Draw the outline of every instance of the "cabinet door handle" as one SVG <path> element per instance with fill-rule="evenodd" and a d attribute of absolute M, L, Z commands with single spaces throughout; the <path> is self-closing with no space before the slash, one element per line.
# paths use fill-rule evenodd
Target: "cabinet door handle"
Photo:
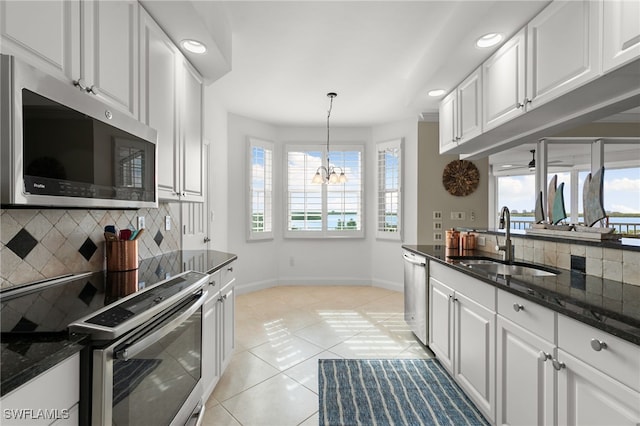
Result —
<path fill-rule="evenodd" d="M 557 360 L 558 359 L 553 359 L 552 361 L 554 369 L 555 369 L 558 371 L 560 371 L 562 369 L 566 368 L 566 364 Z"/>
<path fill-rule="evenodd" d="M 525 309 L 523 305 L 518 303 L 514 303 L 513 305 L 513 309 L 517 312 L 518 312 Z"/>
<path fill-rule="evenodd" d="M 214 281 L 210 281 L 209 284 L 210 285 L 215 286 L 216 284 L 215 279 Z"/>
<path fill-rule="evenodd" d="M 545 360 L 552 359 L 552 355 L 543 351 L 540 351 L 538 357 L 542 362 L 546 362 L 547 361 Z"/>
<path fill-rule="evenodd" d="M 204 237 L 204 243 L 207 243 L 211 241 L 210 238 L 206 237 Z"/>
<path fill-rule="evenodd" d="M 230 267 L 226 269 L 228 270 L 226 271 L 233 272 L 233 267 Z"/>
<path fill-rule="evenodd" d="M 85 89 L 87 93 L 93 94 L 94 95 L 98 95 L 98 90 L 95 86 L 95 85 L 90 86 L 92 87 L 88 87 Z"/>
<path fill-rule="evenodd" d="M 525 99 L 525 104 L 530 104 L 532 103 L 532 99 L 526 98 Z"/>
<path fill-rule="evenodd" d="M 86 85 L 82 79 L 78 79 L 73 81 L 73 85 L 76 87 L 80 87 L 79 88 L 84 91 L 88 90 Z"/>
<path fill-rule="evenodd" d="M 596 351 L 600 351 L 603 349 L 607 349 L 607 347 L 608 347 L 606 343 L 595 338 L 592 338 L 590 342 L 592 349 Z"/>

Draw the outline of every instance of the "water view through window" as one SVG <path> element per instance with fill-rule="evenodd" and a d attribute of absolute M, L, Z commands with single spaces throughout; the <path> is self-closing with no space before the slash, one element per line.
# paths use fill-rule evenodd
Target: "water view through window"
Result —
<path fill-rule="evenodd" d="M 616 228 L 616 232 L 629 236 L 640 237 L 640 167 L 631 167 L 629 168 L 605 168 L 603 198 L 604 205 L 608 218 L 609 226 Z M 535 178 L 533 174 L 497 177 L 498 185 L 498 207 L 506 205 L 511 209 L 512 229 L 527 229 L 534 220 L 535 188 Z M 566 222 L 570 224 L 572 197 L 577 197 L 579 222 L 583 222 L 583 207 L 582 196 L 584 181 L 589 172 L 580 170 L 577 174 L 578 184 L 578 194 L 571 194 L 571 180 L 572 176 L 570 172 L 556 173 L 558 185 L 564 181 L 564 197 L 567 216 Z M 550 173 L 547 177 L 547 185 L 554 174 Z"/>

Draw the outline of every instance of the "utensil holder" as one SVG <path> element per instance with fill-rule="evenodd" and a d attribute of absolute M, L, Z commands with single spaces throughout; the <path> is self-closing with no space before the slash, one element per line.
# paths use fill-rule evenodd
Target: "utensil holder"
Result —
<path fill-rule="evenodd" d="M 106 255 L 107 271 L 123 271 L 134 270 L 138 268 L 138 240 L 121 240 L 119 241 L 106 241 Z"/>
<path fill-rule="evenodd" d="M 138 291 L 138 270 L 131 270 L 127 271 L 109 271 L 106 275 L 105 298 L 106 303 L 111 303 Z"/>

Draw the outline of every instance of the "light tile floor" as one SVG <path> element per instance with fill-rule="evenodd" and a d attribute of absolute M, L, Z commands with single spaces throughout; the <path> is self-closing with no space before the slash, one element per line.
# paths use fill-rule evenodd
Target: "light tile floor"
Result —
<path fill-rule="evenodd" d="M 230 364 L 207 402 L 203 426 L 246 425 L 263 425 L 274 426 L 318 424 L 318 405 L 317 370 L 318 358 L 426 358 L 434 355 L 419 342 L 408 328 L 403 318 L 404 304 L 402 293 L 374 287 L 354 286 L 287 286 L 273 288 L 238 296 L 236 300 L 236 350 Z"/>

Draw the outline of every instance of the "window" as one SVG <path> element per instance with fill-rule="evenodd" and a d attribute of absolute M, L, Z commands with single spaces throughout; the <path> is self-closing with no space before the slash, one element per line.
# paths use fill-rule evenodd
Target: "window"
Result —
<path fill-rule="evenodd" d="M 269 142 L 257 139 L 249 138 L 249 209 L 249 227 L 248 240 L 270 239 L 273 238 L 273 205 L 272 201 L 273 193 L 273 144 Z"/>
<path fill-rule="evenodd" d="M 362 183 L 363 171 L 362 160 L 364 150 L 363 146 L 341 146 L 333 148 L 328 154 L 333 167 L 340 167 L 346 174 L 348 182 L 340 184 L 313 184 L 312 179 L 320 165 L 326 165 L 326 149 L 321 146 L 295 146 L 291 145 L 286 147 L 286 209 L 287 215 L 285 237 L 323 238 L 328 237 L 364 237 L 363 200 L 363 187 Z"/>
<path fill-rule="evenodd" d="M 402 148 L 402 140 L 399 139 L 391 141 L 377 144 L 377 237 L 385 239 L 401 240 L 402 222 L 401 218 L 402 210 L 401 206 L 402 200 Z"/>

